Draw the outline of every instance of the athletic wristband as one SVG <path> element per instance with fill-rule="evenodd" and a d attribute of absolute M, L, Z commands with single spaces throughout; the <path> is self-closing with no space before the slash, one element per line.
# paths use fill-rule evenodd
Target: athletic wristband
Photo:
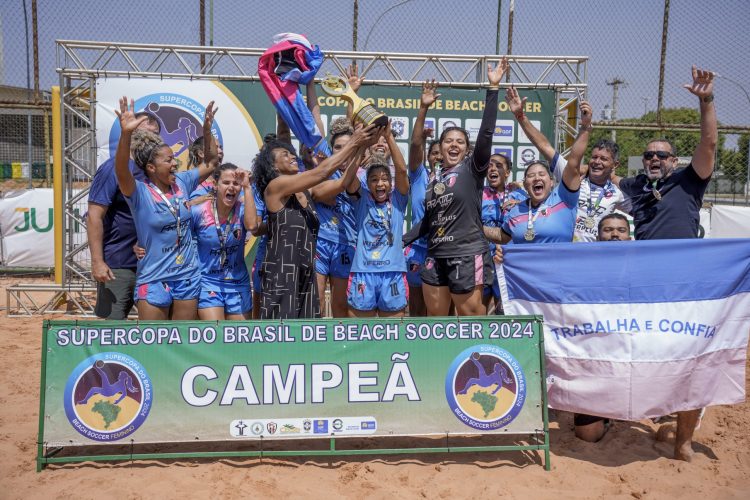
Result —
<path fill-rule="evenodd" d="M 494 90 L 499 90 L 499 85 L 490 85 L 486 88 L 491 91 Z"/>
<path fill-rule="evenodd" d="M 703 103 L 709 103 L 714 101 L 714 95 L 712 94 L 707 96 L 706 96 L 701 99 Z"/>

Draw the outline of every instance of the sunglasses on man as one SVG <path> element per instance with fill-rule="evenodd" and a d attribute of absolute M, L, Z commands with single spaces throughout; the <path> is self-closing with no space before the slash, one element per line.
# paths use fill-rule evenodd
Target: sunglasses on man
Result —
<path fill-rule="evenodd" d="M 662 151 L 645 151 L 643 154 L 643 158 L 647 160 L 651 160 L 656 155 L 660 160 L 664 160 L 674 156 L 673 154 L 668 152 Z"/>

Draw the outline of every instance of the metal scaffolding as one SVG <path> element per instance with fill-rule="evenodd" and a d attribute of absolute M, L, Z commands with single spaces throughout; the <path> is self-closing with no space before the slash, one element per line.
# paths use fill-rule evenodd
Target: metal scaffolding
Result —
<path fill-rule="evenodd" d="M 258 81 L 258 59 L 266 49 L 75 41 L 57 40 L 57 69 L 60 80 L 61 97 L 60 110 L 62 150 L 62 255 L 56 259 L 63 266 L 58 285 L 63 294 L 80 293 L 80 287 L 91 282 L 86 239 L 71 229 L 77 225 L 85 225 L 84 217 L 89 187 L 96 169 L 96 104 L 95 85 L 98 78 L 117 77 L 138 78 Z M 331 51 L 326 53 L 319 74 L 333 73 L 342 74 L 353 61 L 359 65 L 360 73 L 369 84 L 385 85 L 420 86 L 424 80 L 435 78 L 442 87 L 477 88 L 487 84 L 486 65 L 499 61 L 499 55 L 426 54 Z M 509 59 L 511 84 L 522 89 L 553 89 L 557 94 L 558 110 L 555 129 L 555 143 L 562 152 L 576 134 L 575 126 L 569 123 L 569 109 L 585 96 L 587 89 L 587 56 L 564 56 L 556 57 L 511 55 Z M 19 306 L 19 314 L 32 314 L 36 308 Z M 14 290 L 14 299 L 24 297 L 22 284 Z M 80 295 L 75 295 L 74 303 L 81 304 Z M 42 307 L 35 310 L 42 312 L 49 309 Z"/>

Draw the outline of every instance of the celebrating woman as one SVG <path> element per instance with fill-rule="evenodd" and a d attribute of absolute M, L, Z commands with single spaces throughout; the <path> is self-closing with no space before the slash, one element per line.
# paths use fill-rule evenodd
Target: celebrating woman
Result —
<path fill-rule="evenodd" d="M 401 242 L 403 230 L 404 215 L 408 203 L 409 183 L 406 164 L 394 138 L 389 124 L 385 131 L 385 139 L 393 156 L 395 171 L 395 191 L 389 167 L 383 163 L 371 163 L 366 170 L 366 182 L 362 182 L 354 206 L 356 218 L 357 243 L 348 286 L 349 315 L 353 317 L 369 317 L 377 315 L 383 317 L 403 316 L 408 300 L 408 293 L 406 281 L 406 263 Z"/>
<path fill-rule="evenodd" d="M 248 172 L 239 169 L 233 164 L 227 162 L 214 171 L 215 196 L 191 208 L 193 230 L 197 238 L 198 258 L 201 274 L 201 288 L 198 303 L 198 315 L 201 320 L 234 320 L 249 319 L 252 306 L 250 287 L 250 279 L 244 259 L 244 247 L 247 231 L 253 229 L 256 224 L 256 210 Z M 241 192 L 244 199 L 239 198 Z"/>
<path fill-rule="evenodd" d="M 526 167 L 523 184 L 529 198 L 510 209 L 502 225 L 502 244 L 511 241 L 518 244 L 535 243 L 572 242 L 573 238 L 581 180 L 579 169 L 588 141 L 591 125 L 591 106 L 585 101 L 581 105 L 581 126 L 577 137 L 573 145 L 566 165 L 563 170 L 561 182 L 555 187 L 549 167 L 545 162 L 535 161 Z"/>
<path fill-rule="evenodd" d="M 487 74 L 489 83 L 481 125 L 473 152 L 469 154 L 469 139 L 467 131 L 458 127 L 446 127 L 440 135 L 440 150 L 443 160 L 442 167 L 428 186 L 425 213 L 419 232 L 428 236 L 428 253 L 422 273 L 423 291 L 428 314 L 432 316 L 448 315 L 452 300 L 459 315 L 479 315 L 485 313 L 482 298 L 484 285 L 492 285 L 494 275 L 492 263 L 487 251 L 488 243 L 484 236 L 481 215 L 481 197 L 491 151 L 491 144 L 497 115 L 499 83 L 508 66 L 507 58 L 503 59 L 494 69 L 489 65 Z"/>
<path fill-rule="evenodd" d="M 213 101 L 206 107 L 203 128 L 205 137 L 211 137 L 206 143 L 204 162 L 199 168 L 177 173 L 177 163 L 171 149 L 158 135 L 144 131 L 133 133 L 146 116 L 136 118 L 134 111 L 134 102 L 124 97 L 119 102 L 118 115 L 122 131 L 115 154 L 115 169 L 119 187 L 131 208 L 139 242 L 145 249 L 145 256 L 138 262 L 135 297 L 140 320 L 161 320 L 170 319 L 190 320 L 195 318 L 200 287 L 200 273 L 197 266 L 196 249 L 190 222 L 190 212 L 186 205 L 189 194 L 210 175 L 218 161 L 216 142 L 210 132 L 214 114 Z M 146 173 L 146 182 L 136 181 L 128 166 L 132 142 L 133 161 Z"/>
<path fill-rule="evenodd" d="M 347 144 L 340 150 L 322 162 L 316 168 L 300 173 L 295 152 L 291 145 L 276 141 L 267 143 L 254 161 L 254 175 L 259 190 L 263 193 L 268 216 L 268 242 L 261 273 L 263 292 L 260 318 L 265 319 L 310 318 L 320 317 L 320 309 L 314 264 L 315 248 L 319 222 L 307 190 L 329 178 L 342 162 L 346 163 L 356 155 L 360 146 L 365 145 L 376 135 L 377 127 L 371 127 L 356 130 Z"/>

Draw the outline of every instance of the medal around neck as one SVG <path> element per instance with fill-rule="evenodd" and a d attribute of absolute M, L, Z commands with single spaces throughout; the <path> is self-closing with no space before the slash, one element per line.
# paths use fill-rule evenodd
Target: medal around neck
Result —
<path fill-rule="evenodd" d="M 349 84 L 343 77 L 327 74 L 326 78 L 321 82 L 322 90 L 327 94 L 334 97 L 340 97 L 353 105 L 353 121 L 356 123 L 361 123 L 367 126 L 374 124 L 380 127 L 388 126 L 388 117 L 383 113 L 379 111 L 371 104 L 365 100 L 358 97 L 356 93 L 352 90 Z"/>
<path fill-rule="evenodd" d="M 528 228 L 524 234 L 524 239 L 527 241 L 533 241 L 535 237 L 535 233 L 534 229 L 530 229 L 532 228 L 529 229 Z"/>
<path fill-rule="evenodd" d="M 593 229 L 596 225 L 596 221 L 594 217 L 592 216 L 588 216 L 587 218 L 586 216 L 584 223 L 585 227 L 589 229 Z"/>

